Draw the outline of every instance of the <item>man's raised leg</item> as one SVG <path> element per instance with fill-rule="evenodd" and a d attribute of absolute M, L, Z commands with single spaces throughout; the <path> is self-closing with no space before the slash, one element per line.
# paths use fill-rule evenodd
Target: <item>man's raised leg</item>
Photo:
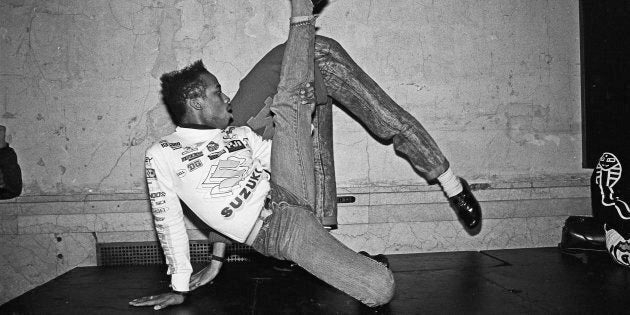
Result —
<path fill-rule="evenodd" d="M 418 120 L 403 109 L 368 75 L 359 67 L 339 43 L 332 39 L 320 36 L 316 40 L 315 57 L 323 77 L 328 94 L 363 123 L 369 131 L 384 140 L 392 140 L 395 150 L 404 155 L 414 168 L 429 182 L 438 182 L 449 199 L 450 203 L 469 232 L 476 233 L 481 219 L 481 210 L 478 203 L 464 180 L 456 177 L 451 170 L 449 162 L 443 154 L 434 140 Z"/>
<path fill-rule="evenodd" d="M 419 121 L 403 109 L 382 90 L 352 59 L 339 43 L 330 38 L 316 35 L 315 44 L 315 60 L 317 64 L 316 70 L 321 71 L 325 85 L 322 89 L 316 89 L 318 101 L 322 98 L 320 91 L 325 91 L 343 107 L 350 112 L 374 134 L 381 139 L 393 141 L 395 150 L 405 155 L 414 168 L 428 181 L 440 183 L 452 206 L 467 228 L 474 229 L 479 224 L 481 217 L 480 208 L 465 181 L 456 177 L 450 169 L 449 163 L 436 143 Z M 252 103 L 261 104 L 265 97 L 276 89 L 280 74 L 280 61 L 285 49 L 284 44 L 276 47 L 262 59 L 241 83 L 241 88 L 232 101 L 236 123 L 245 124 L 250 117 L 264 117 L 259 111 L 262 106 L 256 106 Z M 314 148 L 314 155 L 319 158 L 326 156 L 325 152 L 318 152 L 319 148 Z M 266 130 L 272 126 L 268 124 Z"/>
<path fill-rule="evenodd" d="M 313 192 L 308 187 L 314 177 L 310 123 L 315 101 L 312 84 L 313 80 L 314 17 L 296 15 L 310 15 L 310 10 L 307 14 L 292 12 L 292 21 L 282 65 L 281 78 L 277 93 L 271 106 L 271 110 L 274 114 L 275 130 L 272 147 L 271 160 L 272 184 L 272 214 L 265 219 L 265 223 L 253 245 L 256 250 L 278 258 L 285 258 L 293 261 L 312 274 L 370 306 L 382 305 L 390 300 L 394 293 L 394 279 L 390 270 L 376 261 L 356 253 L 340 242 L 324 229 L 310 210 Z M 307 0 L 292 0 L 292 4 L 303 3 Z"/>
<path fill-rule="evenodd" d="M 315 200 L 314 165 L 311 132 L 311 118 L 314 108 L 313 97 L 314 65 L 312 61 L 314 54 L 314 16 L 312 16 L 312 3 L 299 0 L 292 0 L 292 14 L 290 30 L 282 62 L 278 92 L 274 97 L 271 109 L 275 126 L 271 156 L 272 181 L 278 185 L 285 188 L 298 197 L 307 201 L 309 205 L 314 206 Z"/>

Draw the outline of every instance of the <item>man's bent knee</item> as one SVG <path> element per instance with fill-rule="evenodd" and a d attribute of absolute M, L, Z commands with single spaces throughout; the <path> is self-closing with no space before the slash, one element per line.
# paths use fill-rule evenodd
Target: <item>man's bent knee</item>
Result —
<path fill-rule="evenodd" d="M 392 299 L 394 295 L 395 291 L 395 282 L 392 271 L 387 268 L 387 274 L 385 275 L 383 280 L 379 281 L 379 287 L 377 291 L 377 295 L 374 298 L 374 302 L 369 305 L 371 307 L 375 307 L 383 305 L 389 303 Z"/>
<path fill-rule="evenodd" d="M 330 50 L 328 51 L 335 52 L 341 51 L 345 52 L 345 50 L 341 44 L 334 39 L 328 37 L 317 35 L 316 34 L 315 41 L 316 45 L 315 46 L 316 50 L 321 49 Z"/>

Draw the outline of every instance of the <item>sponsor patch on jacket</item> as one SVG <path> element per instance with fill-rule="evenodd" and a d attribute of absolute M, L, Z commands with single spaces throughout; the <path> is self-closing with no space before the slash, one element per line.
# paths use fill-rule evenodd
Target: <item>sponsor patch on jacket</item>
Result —
<path fill-rule="evenodd" d="M 168 141 L 164 140 L 160 140 L 158 143 L 160 144 L 162 148 L 166 148 L 169 147 L 174 150 L 181 149 L 182 147 L 180 142 L 169 143 Z"/>
<path fill-rule="evenodd" d="M 191 161 L 200 157 L 204 155 L 203 154 L 202 152 L 195 152 L 193 153 L 188 155 L 181 158 L 181 160 L 182 162 Z"/>
<path fill-rule="evenodd" d="M 151 211 L 155 214 L 163 213 L 167 211 L 168 211 L 169 208 L 167 207 L 163 207 L 161 208 L 155 208 Z"/>
<path fill-rule="evenodd" d="M 207 148 L 209 152 L 215 151 L 219 148 L 219 144 L 215 142 L 212 141 L 208 143 L 206 147 Z"/>
<path fill-rule="evenodd" d="M 203 166 L 203 164 L 200 160 L 196 160 L 187 165 L 188 171 L 191 172 Z"/>
<path fill-rule="evenodd" d="M 240 140 L 230 140 L 232 141 L 227 141 L 225 144 L 226 147 L 229 152 L 234 152 L 240 150 L 245 149 L 245 147 L 244 143 Z"/>
<path fill-rule="evenodd" d="M 223 139 L 231 139 L 235 137 L 236 136 L 233 132 L 235 128 L 234 126 L 228 126 L 227 128 L 223 130 Z"/>
<path fill-rule="evenodd" d="M 215 152 L 211 152 L 208 156 L 209 159 L 212 160 L 216 159 L 217 158 L 226 153 L 225 149 L 222 149 L 222 150 Z"/>
<path fill-rule="evenodd" d="M 158 192 L 155 192 L 150 194 L 150 198 L 152 199 L 156 198 L 163 197 L 166 195 L 165 192 L 161 192 L 162 191 Z"/>
<path fill-rule="evenodd" d="M 146 178 L 154 179 L 156 178 L 156 174 L 154 169 L 150 168 L 145 168 L 146 176 Z"/>
<path fill-rule="evenodd" d="M 186 174 L 186 170 L 184 169 L 178 169 L 176 173 L 179 178 L 181 178 L 185 176 Z"/>
<path fill-rule="evenodd" d="M 181 151 L 181 155 L 186 155 L 190 153 L 195 152 L 197 150 L 197 146 L 186 146 L 185 148 L 184 146 L 182 153 Z"/>
<path fill-rule="evenodd" d="M 153 158 L 151 157 L 145 157 L 145 167 L 149 167 L 150 169 L 151 165 L 151 162 Z"/>

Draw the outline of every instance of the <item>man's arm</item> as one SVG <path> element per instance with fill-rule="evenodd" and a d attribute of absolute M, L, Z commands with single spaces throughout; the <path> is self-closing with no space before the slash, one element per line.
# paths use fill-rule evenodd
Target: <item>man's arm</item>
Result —
<path fill-rule="evenodd" d="M 172 305 L 182 304 L 189 290 L 189 281 L 192 270 L 189 257 L 189 243 L 184 221 L 183 213 L 179 199 L 173 189 L 171 174 L 160 159 L 162 155 L 152 154 L 150 148 L 145 158 L 146 179 L 149 192 L 156 231 L 165 255 L 168 266 L 168 273 L 171 277 L 171 286 L 173 291 L 155 296 L 148 296 L 132 300 L 129 304 L 135 306 L 153 306 L 157 310 Z"/>

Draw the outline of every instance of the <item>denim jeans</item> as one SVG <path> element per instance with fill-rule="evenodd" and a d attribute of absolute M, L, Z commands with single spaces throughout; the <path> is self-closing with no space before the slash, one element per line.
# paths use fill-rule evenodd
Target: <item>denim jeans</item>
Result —
<path fill-rule="evenodd" d="M 428 181 L 434 180 L 449 167 L 449 163 L 433 139 L 419 121 L 412 116 L 389 97 L 385 91 L 368 75 L 362 70 L 339 43 L 332 39 L 322 36 L 315 36 L 315 61 L 324 83 L 323 89 L 316 89 L 319 103 L 321 103 L 321 94 L 325 93 L 336 101 L 335 103 L 350 113 L 374 135 L 383 140 L 393 142 L 394 149 L 404 155 L 415 169 Z M 235 125 L 247 125 L 248 120 L 264 110 L 264 100 L 275 93 L 280 79 L 280 63 L 286 44 L 281 44 L 274 48 L 260 60 L 241 82 L 239 90 L 232 100 Z M 315 156 L 321 156 L 315 147 Z"/>
<path fill-rule="evenodd" d="M 291 27 L 282 63 L 281 76 L 277 94 L 274 96 L 271 108 L 275 125 L 271 156 L 272 187 L 271 198 L 271 214 L 267 217 L 251 247 L 263 254 L 293 261 L 312 274 L 369 306 L 375 306 L 387 303 L 394 296 L 394 278 L 390 270 L 373 260 L 356 253 L 337 240 L 321 225 L 312 212 L 314 201 L 314 177 L 313 154 L 311 134 L 311 116 L 314 110 L 315 102 L 313 85 L 314 77 L 314 67 L 313 60 L 315 27 L 309 24 Z"/>
<path fill-rule="evenodd" d="M 416 118 L 402 108 L 368 75 L 359 67 L 339 43 L 329 37 L 317 36 L 315 43 L 315 59 L 322 74 L 327 93 L 335 100 L 337 104 L 349 112 L 374 135 L 383 140 L 392 141 L 395 150 L 404 155 L 414 168 L 428 181 L 432 181 L 449 168 L 449 163 L 434 140 Z"/>
<path fill-rule="evenodd" d="M 395 283 L 392 272 L 387 268 L 374 260 L 354 252 L 330 234 L 319 222 L 312 212 L 311 207 L 302 200 L 285 189 L 272 182 L 271 199 L 271 214 L 265 218 L 263 225 L 252 245 L 255 250 L 265 255 L 292 261 L 313 275 L 367 305 L 373 307 L 388 303 L 394 295 Z"/>
<path fill-rule="evenodd" d="M 234 119 L 233 124 L 237 126 L 248 126 L 266 139 L 270 139 L 274 131 L 270 108 L 271 102 L 265 103 L 266 98 L 273 96 L 277 93 L 285 44 L 275 47 L 259 60 L 256 64 L 240 82 L 239 89 L 231 101 Z M 315 193 L 316 199 L 314 212 L 324 226 L 337 226 L 337 203 L 334 160 L 333 155 L 332 100 L 327 94 L 321 73 L 313 59 L 315 74 L 315 89 L 317 104 L 313 120 L 314 132 L 312 139 L 313 143 L 313 152 L 315 172 Z"/>

